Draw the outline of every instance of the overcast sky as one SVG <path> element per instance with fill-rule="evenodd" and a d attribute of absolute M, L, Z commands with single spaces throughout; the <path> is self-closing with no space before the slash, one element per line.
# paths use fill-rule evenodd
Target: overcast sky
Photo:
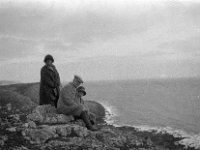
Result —
<path fill-rule="evenodd" d="M 55 59 L 55 64 L 60 74 L 62 81 L 70 81 L 75 73 L 82 76 L 85 81 L 94 80 L 114 80 L 123 79 L 156 78 L 200 77 L 200 1 L 196 0 L 184 0 L 116 0 L 48 0 L 26 0 L 0 0 L 0 80 L 15 80 L 25 82 L 39 81 L 40 77 L 40 70 L 43 65 L 43 59 L 46 54 L 52 54 Z"/>

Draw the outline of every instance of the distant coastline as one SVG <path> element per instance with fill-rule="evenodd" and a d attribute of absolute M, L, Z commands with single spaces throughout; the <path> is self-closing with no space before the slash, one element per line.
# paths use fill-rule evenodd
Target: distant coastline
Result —
<path fill-rule="evenodd" d="M 16 81 L 8 80 L 1 80 L 0 83 L 0 85 L 8 85 L 13 84 L 22 83 L 20 81 Z"/>

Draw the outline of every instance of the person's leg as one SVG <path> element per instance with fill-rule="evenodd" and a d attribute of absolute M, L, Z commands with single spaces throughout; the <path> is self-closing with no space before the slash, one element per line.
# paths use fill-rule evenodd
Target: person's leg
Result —
<path fill-rule="evenodd" d="M 94 114 L 90 112 L 88 112 L 89 118 L 92 125 L 94 125 L 96 122 L 96 118 L 95 114 Z"/>
<path fill-rule="evenodd" d="M 57 109 L 57 105 L 60 95 L 60 91 L 59 86 L 57 89 L 56 87 L 57 93 L 55 102 L 55 106 Z"/>
<path fill-rule="evenodd" d="M 58 98 L 57 96 L 54 102 L 55 108 L 57 108 Z"/>
<path fill-rule="evenodd" d="M 86 125 L 87 128 L 92 131 L 97 131 L 98 129 L 96 126 L 92 125 L 90 120 L 89 117 L 88 113 L 86 111 L 82 111 L 81 115 L 80 116 L 82 120 L 83 120 Z"/>
<path fill-rule="evenodd" d="M 80 116 L 74 116 L 74 119 L 77 120 L 82 119 Z"/>

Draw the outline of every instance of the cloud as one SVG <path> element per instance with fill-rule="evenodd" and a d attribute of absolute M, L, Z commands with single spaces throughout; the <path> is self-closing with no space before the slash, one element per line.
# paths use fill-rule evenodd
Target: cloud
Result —
<path fill-rule="evenodd" d="M 171 41 L 163 43 L 158 47 L 160 48 L 167 52 L 168 51 L 172 50 L 173 51 L 176 53 L 177 52 L 182 53 L 186 53 L 187 56 L 189 52 L 190 53 L 194 55 L 195 56 L 197 56 L 198 53 L 200 57 L 200 38 L 199 36 L 197 37 L 193 37 L 182 40 Z"/>
<path fill-rule="evenodd" d="M 89 78 L 98 78 L 98 67 L 101 68 L 100 78 L 102 72 L 104 78 L 109 73 L 125 77 L 129 74 L 134 77 L 134 71 L 130 72 L 131 68 L 136 68 L 140 69 L 136 76 L 145 74 L 145 77 L 149 75 L 153 76 L 162 72 L 159 67 L 166 66 L 172 68 L 173 64 L 182 64 L 189 60 L 195 60 L 194 66 L 198 64 L 199 54 L 199 39 L 200 25 L 199 14 L 200 2 L 178 1 L 159 1 L 119 0 L 113 0 L 109 1 L 105 0 L 89 0 L 85 1 L 81 0 L 57 1 L 52 0 L 48 1 L 27 1 L 23 0 L 15 1 L 8 1 L 4 0 L 0 2 L 0 16 L 1 20 L 0 29 L 0 60 L 2 68 L 8 65 L 10 69 L 3 69 L 5 78 L 8 72 L 12 72 L 12 66 L 15 62 L 22 71 L 24 63 L 32 64 L 37 63 L 37 69 L 42 65 L 42 61 L 44 56 L 49 53 L 54 56 L 57 64 L 62 65 L 67 65 L 73 72 L 73 64 L 80 66 L 86 70 L 92 63 L 96 73 L 94 77 L 86 75 Z M 80 68 L 74 71 L 82 73 L 85 71 Z M 171 70 L 166 69 L 165 75 Z M 118 69 L 115 64 L 121 65 Z M 180 69 L 179 74 L 185 69 Z M 152 65 L 155 69 L 149 69 Z M 175 67 L 172 71 L 179 69 Z M 188 69 L 191 63 L 188 62 Z M 93 68 L 89 69 L 92 73 Z M 139 61 L 135 65 L 135 61 Z M 114 66 L 114 70 L 110 69 Z M 127 72 L 124 74 L 119 72 Z M 98 58 L 104 58 L 99 60 Z M 35 72 L 39 71 L 35 69 Z"/>
<path fill-rule="evenodd" d="M 0 16 L 1 20 L 0 29 L 0 54 L 1 54 L 0 58 L 12 58 L 30 55 L 39 51 L 39 49 L 43 49 L 46 51 L 61 51 L 65 52 L 84 49 L 85 45 L 89 45 L 98 41 L 103 41 L 132 34 L 139 34 L 148 30 L 152 23 L 152 22 L 147 19 L 149 15 L 139 10 L 143 14 L 138 14 L 137 11 L 133 10 L 134 13 L 128 13 L 132 7 L 137 8 L 132 3 L 128 8 L 127 4 L 122 7 L 116 8 L 116 6 L 107 5 L 106 3 L 97 2 L 81 3 L 80 1 L 64 6 L 66 3 L 62 0 L 63 7 L 52 1 L 51 3 L 33 2 L 19 1 L 21 2 L 8 2 L 6 1 L 0 5 Z M 126 6 L 128 9 L 125 11 Z"/>
<path fill-rule="evenodd" d="M 6 39 L 0 39 L 0 58 L 8 59 L 12 59 L 18 57 L 22 57 L 26 55 L 31 55 L 32 53 L 33 48 L 34 50 L 34 42 L 22 41 L 14 39 L 13 40 L 9 39 L 10 40 Z"/>
<path fill-rule="evenodd" d="M 51 6 L 38 5 L 38 3 L 31 3 L 33 6 L 25 7 L 29 4 L 19 4 L 21 5 L 7 3 L 7 7 L 0 9 L 0 19 L 1 17 L 0 31 L 2 34 L 6 34 L 19 36 L 30 37 L 45 37 L 61 37 L 68 41 L 77 43 L 78 42 L 86 42 L 91 41 L 98 38 L 105 39 L 125 34 L 135 34 L 146 31 L 150 27 L 152 23 L 148 18 L 148 14 L 144 12 L 140 14 L 135 13 L 128 13 L 123 10 L 110 6 L 109 5 L 109 9 L 103 9 L 102 6 L 97 3 L 93 3 L 94 8 L 87 6 L 85 9 L 81 7 L 75 11 L 69 12 L 67 5 L 65 9 L 55 6 Z M 133 8 L 137 8 L 132 3 Z M 102 9 L 97 8 L 98 5 Z M 129 9 L 126 11 L 130 11 L 130 7 Z"/>
<path fill-rule="evenodd" d="M 192 18 L 192 19 L 196 19 L 199 18 L 200 14 L 200 3 L 197 1 L 190 1 L 192 2 L 187 2 L 185 5 L 186 9 L 185 10 L 185 14 Z"/>

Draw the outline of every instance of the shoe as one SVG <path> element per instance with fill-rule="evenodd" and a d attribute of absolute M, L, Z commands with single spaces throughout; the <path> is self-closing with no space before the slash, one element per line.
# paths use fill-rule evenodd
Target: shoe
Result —
<path fill-rule="evenodd" d="M 90 119 L 91 124 L 94 125 L 95 125 L 95 122 L 94 121 Z"/>

